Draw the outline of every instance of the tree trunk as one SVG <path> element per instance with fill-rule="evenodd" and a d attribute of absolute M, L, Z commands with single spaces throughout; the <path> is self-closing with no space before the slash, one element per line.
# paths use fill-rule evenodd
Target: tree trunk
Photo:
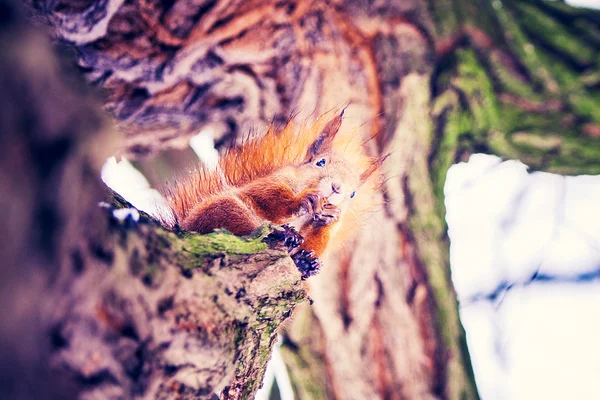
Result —
<path fill-rule="evenodd" d="M 533 167 L 563 173 L 599 173 L 600 132 L 598 56 L 600 13 L 573 9 L 559 2 L 519 1 L 406 0 L 402 1 L 179 1 L 160 3 L 141 1 L 38 1 L 31 2 L 43 22 L 76 50 L 76 61 L 88 80 L 105 91 L 105 108 L 116 118 L 119 130 L 125 135 L 124 153 L 131 157 L 149 156 L 165 149 L 181 147 L 202 128 L 210 127 L 220 145 L 253 128 L 284 121 L 293 113 L 308 119 L 350 102 L 345 124 L 360 125 L 364 138 L 374 137 L 367 150 L 373 155 L 393 152 L 386 165 L 387 178 L 381 194 L 381 206 L 365 220 L 363 229 L 347 247 L 354 251 L 331 255 L 320 275 L 310 280 L 310 292 L 315 304 L 299 312 L 285 335 L 283 348 L 298 396 L 303 399 L 425 398 L 471 399 L 477 396 L 449 275 L 442 188 L 448 167 L 477 150 L 520 159 Z M 242 378 L 240 385 L 256 384 Z"/>

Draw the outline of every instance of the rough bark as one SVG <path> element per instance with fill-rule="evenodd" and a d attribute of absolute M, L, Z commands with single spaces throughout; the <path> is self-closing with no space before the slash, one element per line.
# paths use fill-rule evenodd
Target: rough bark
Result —
<path fill-rule="evenodd" d="M 94 399 L 118 398 L 191 399 L 212 397 L 215 391 L 222 391 L 222 398 L 235 399 L 251 398 L 259 387 L 279 325 L 290 316 L 293 309 L 307 297 L 295 265 L 283 248 L 262 241 L 273 228 L 267 225 L 248 237 L 241 238 L 222 231 L 203 236 L 168 231 L 144 214 L 140 215 L 120 197 L 112 198 L 98 177 L 103 159 L 115 149 L 116 136 L 72 67 L 58 62 L 47 39 L 27 25 L 17 6 L 0 2 L 3 21 L 0 43 L 2 90 L 0 97 L 0 144 L 5 154 L 0 159 L 0 217 L 3 221 L 0 254 L 2 260 L 0 297 L 4 303 L 0 327 L 0 391 L 4 398 L 18 399 L 71 398 Z"/>
<path fill-rule="evenodd" d="M 376 136 L 367 149 L 373 155 L 391 151 L 380 208 L 366 218 L 363 229 L 348 247 L 354 251 L 330 256 L 320 276 L 311 280 L 312 309 L 303 311 L 288 331 L 283 352 L 288 355 L 295 388 L 302 398 L 477 398 L 449 276 L 442 189 L 448 166 L 477 150 L 521 159 L 533 167 L 564 173 L 597 173 L 600 135 L 598 60 L 600 14 L 587 10 L 575 10 L 559 2 L 430 0 L 380 1 L 177 1 L 164 3 L 112 0 L 101 2 L 63 0 L 32 2 L 57 36 L 71 43 L 77 52 L 76 60 L 89 81 L 106 91 L 106 109 L 114 115 L 127 140 L 122 152 L 135 158 L 186 145 L 188 137 L 209 126 L 220 145 L 250 128 L 285 120 L 292 112 L 304 119 L 350 102 L 346 123 L 360 125 L 365 138 Z"/>

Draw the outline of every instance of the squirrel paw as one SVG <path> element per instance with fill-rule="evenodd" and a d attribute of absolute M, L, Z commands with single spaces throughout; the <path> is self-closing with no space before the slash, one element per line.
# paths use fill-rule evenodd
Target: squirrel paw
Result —
<path fill-rule="evenodd" d="M 301 203 L 304 210 L 313 217 L 323 212 L 323 208 L 327 201 L 322 195 L 317 192 L 308 193 L 303 199 Z"/>
<path fill-rule="evenodd" d="M 330 225 L 338 220 L 340 215 L 341 211 L 338 206 L 328 203 L 322 207 L 322 211 L 318 214 L 315 214 L 313 218 L 315 224 L 322 226 Z"/>
<path fill-rule="evenodd" d="M 281 226 L 284 230 L 276 230 L 271 233 L 265 237 L 264 241 L 273 244 L 278 243 L 282 243 L 290 253 L 294 249 L 298 247 L 303 243 L 304 239 L 297 231 L 294 227 L 286 224 Z"/>
<path fill-rule="evenodd" d="M 302 207 L 307 213 L 311 215 L 315 224 L 319 226 L 326 226 L 336 222 L 339 218 L 341 211 L 336 205 L 329 203 L 327 198 L 316 192 L 306 194 L 302 202 Z"/>
<path fill-rule="evenodd" d="M 319 259 L 314 253 L 313 251 L 300 250 L 295 254 L 292 257 L 298 269 L 302 275 L 301 279 L 304 280 L 311 276 L 316 275 L 320 269 L 321 265 L 321 261 Z"/>

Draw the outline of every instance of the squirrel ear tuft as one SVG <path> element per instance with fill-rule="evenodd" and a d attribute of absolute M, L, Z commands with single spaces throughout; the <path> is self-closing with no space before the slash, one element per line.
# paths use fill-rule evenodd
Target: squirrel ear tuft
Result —
<path fill-rule="evenodd" d="M 313 157 L 317 155 L 331 150 L 333 141 L 335 137 L 338 132 L 342 122 L 342 119 L 345 109 L 344 109 L 330 121 L 327 123 L 319 135 L 315 140 L 310 146 L 307 152 L 306 159 L 309 160 Z"/>
<path fill-rule="evenodd" d="M 380 157 L 372 164 L 361 174 L 360 181 L 361 184 L 365 183 L 374 172 L 380 169 L 384 162 L 391 154 L 392 153 L 388 153 Z"/>

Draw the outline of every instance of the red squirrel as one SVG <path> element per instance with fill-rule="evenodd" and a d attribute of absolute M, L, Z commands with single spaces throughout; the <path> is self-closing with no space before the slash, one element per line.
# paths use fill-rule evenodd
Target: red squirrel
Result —
<path fill-rule="evenodd" d="M 296 132 L 291 121 L 279 134 L 272 128 L 260 139 L 249 140 L 241 146 L 227 149 L 214 170 L 201 166 L 186 179 L 171 188 L 167 196 L 177 224 L 182 229 L 203 234 L 218 228 L 226 229 L 236 235 L 248 235 L 266 221 L 283 225 L 284 230 L 275 232 L 267 239 L 284 241 L 304 279 L 317 273 L 320 267 L 319 256 L 323 254 L 337 226 L 347 213 L 351 201 L 364 186 L 368 180 L 380 167 L 387 156 L 375 160 L 365 156 L 362 142 L 354 136 L 336 143 L 336 137 L 340 129 L 344 110 L 331 118 L 321 117 L 313 125 Z"/>

